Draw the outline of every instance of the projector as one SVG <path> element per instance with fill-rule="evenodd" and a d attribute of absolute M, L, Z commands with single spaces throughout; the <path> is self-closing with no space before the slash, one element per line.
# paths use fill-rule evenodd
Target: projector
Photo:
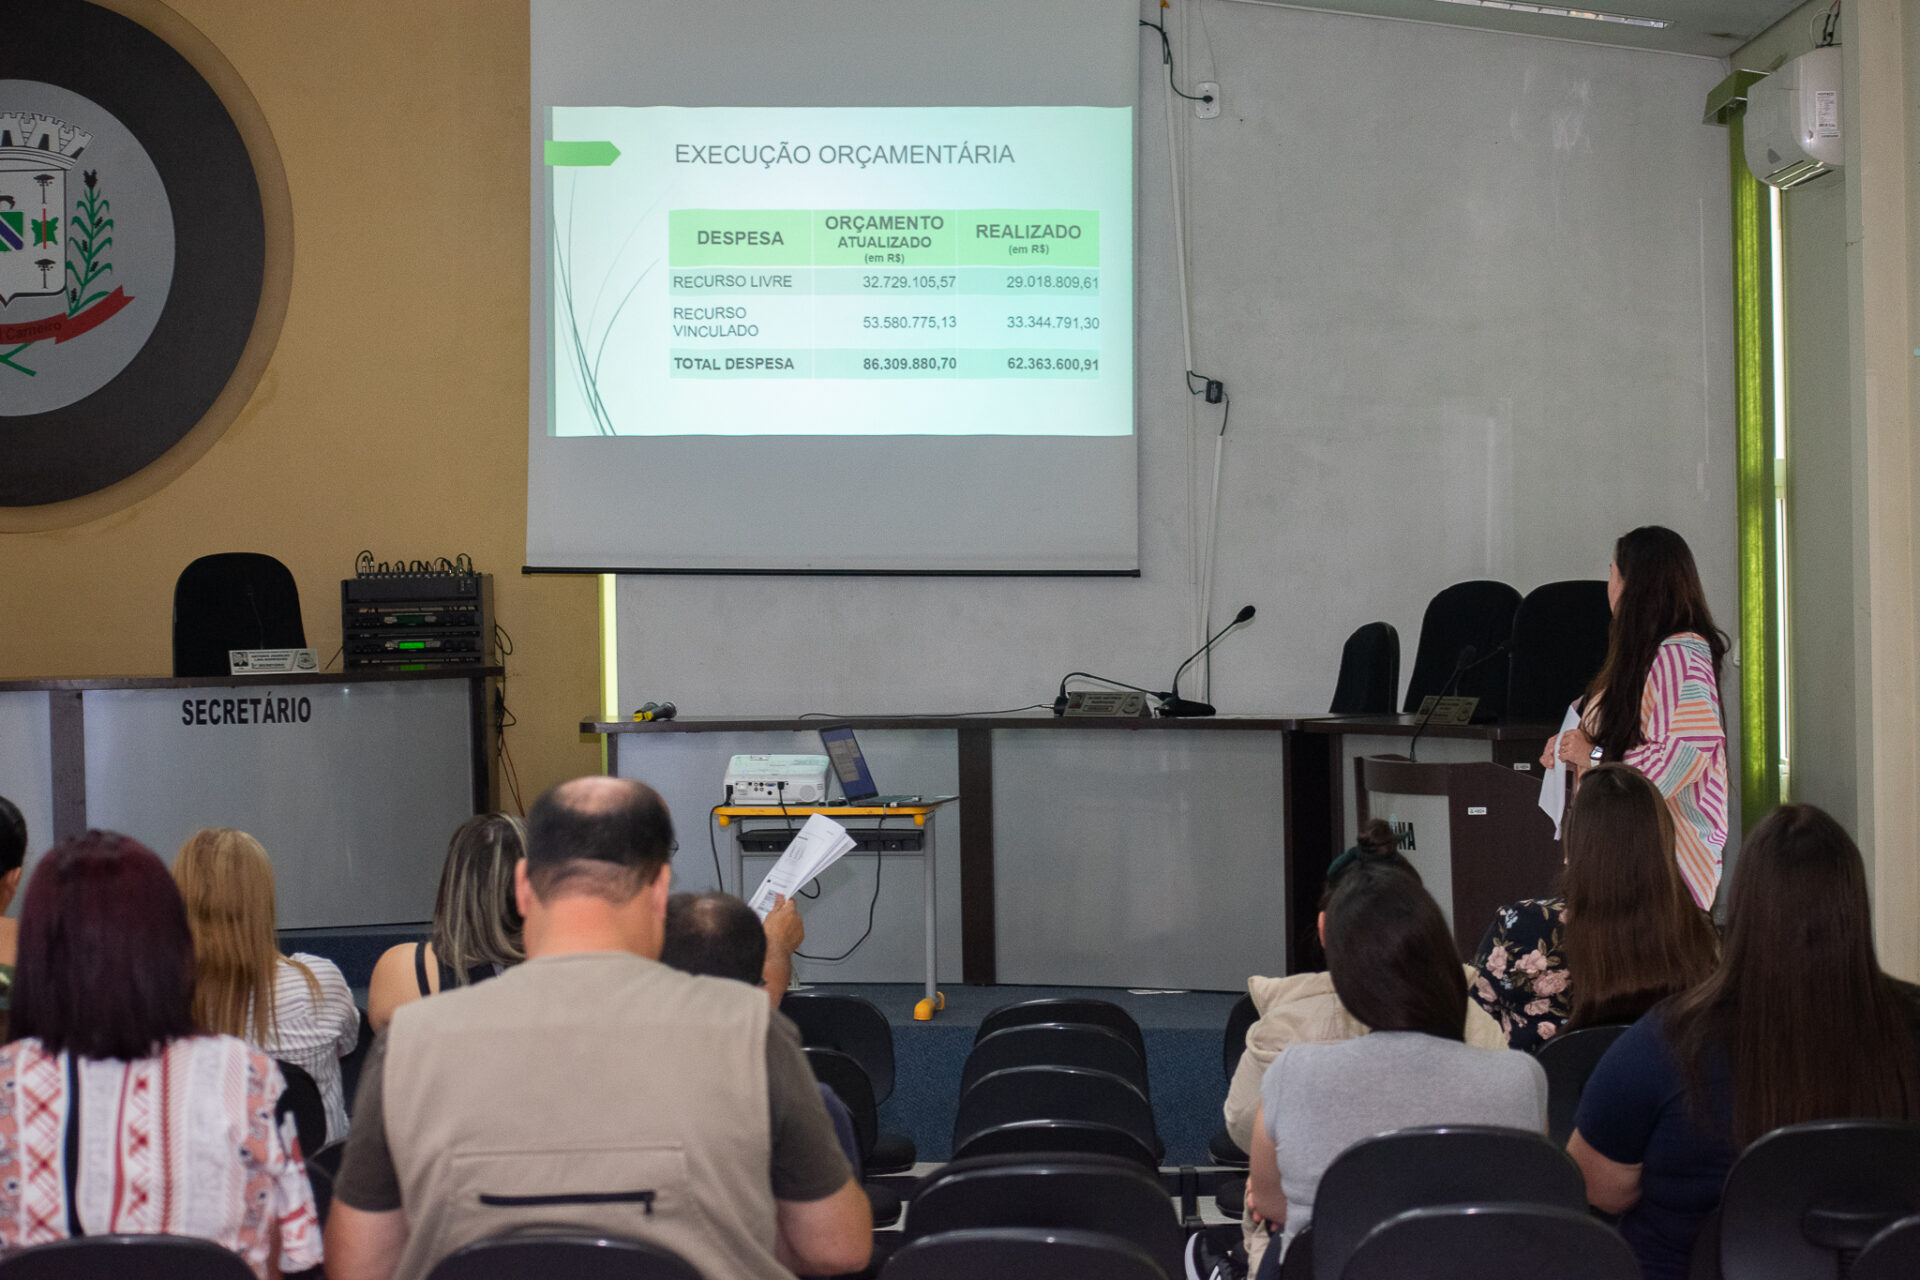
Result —
<path fill-rule="evenodd" d="M 735 805 L 822 805 L 827 797 L 828 756 L 821 754 L 742 754 L 732 756 L 724 778 L 724 786 L 731 789 L 731 803 Z"/>

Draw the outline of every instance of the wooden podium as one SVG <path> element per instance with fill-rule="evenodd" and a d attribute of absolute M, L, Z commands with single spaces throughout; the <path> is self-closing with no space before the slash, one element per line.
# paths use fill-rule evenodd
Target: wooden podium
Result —
<path fill-rule="evenodd" d="M 1393 825 L 1401 840 L 1401 851 L 1416 868 L 1448 920 L 1463 960 L 1471 960 L 1497 908 L 1519 899 L 1545 897 L 1554 891 L 1565 858 L 1547 814 L 1538 806 L 1542 775 L 1497 763 L 1417 763 L 1400 756 L 1373 756 L 1355 760 L 1356 791 L 1361 822 L 1379 816 Z"/>

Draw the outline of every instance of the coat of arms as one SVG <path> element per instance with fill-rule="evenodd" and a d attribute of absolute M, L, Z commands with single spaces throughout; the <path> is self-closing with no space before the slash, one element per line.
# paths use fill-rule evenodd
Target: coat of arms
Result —
<path fill-rule="evenodd" d="M 93 139 L 90 133 L 50 115 L 0 111 L 0 376 L 36 374 L 23 358 L 37 341 L 65 343 L 99 326 L 132 301 L 121 288 L 107 289 L 114 224 L 109 200 L 101 193 L 98 171 L 80 168 L 80 156 Z M 52 314 L 33 316 L 33 299 L 59 299 Z M 11 313 L 18 307 L 27 314 L 16 323 Z"/>

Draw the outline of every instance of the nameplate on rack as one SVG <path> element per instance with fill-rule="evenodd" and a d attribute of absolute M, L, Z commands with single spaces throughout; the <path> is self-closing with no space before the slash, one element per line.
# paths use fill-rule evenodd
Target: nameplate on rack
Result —
<path fill-rule="evenodd" d="M 1073 716 L 1140 717 L 1146 712 L 1145 695 L 1139 692 L 1096 690 L 1076 690 L 1069 693 L 1064 715 Z"/>
<path fill-rule="evenodd" d="M 318 671 L 317 651 L 310 648 L 280 649 L 229 650 L 230 674 L 277 674 Z"/>
<path fill-rule="evenodd" d="M 1421 702 L 1419 714 L 1429 725 L 1466 725 L 1470 723 L 1479 701 L 1479 697 L 1458 695 L 1439 698 L 1429 694 Z"/>

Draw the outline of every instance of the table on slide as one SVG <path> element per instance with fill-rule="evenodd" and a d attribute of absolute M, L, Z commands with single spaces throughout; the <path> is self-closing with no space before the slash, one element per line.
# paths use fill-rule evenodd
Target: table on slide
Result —
<path fill-rule="evenodd" d="M 1099 213 L 1092 210 L 687 210 L 669 213 L 670 372 L 674 378 L 997 379 L 1090 379 L 1099 377 L 1101 356 Z"/>
<path fill-rule="evenodd" d="M 953 800 L 941 799 L 925 803 L 893 806 L 849 805 L 722 806 L 712 812 L 722 827 L 757 819 L 785 823 L 819 814 L 846 825 L 848 819 L 906 817 L 925 832 L 923 846 L 917 853 L 923 863 L 925 926 L 925 996 L 915 1007 L 914 1015 L 917 1020 L 927 1020 L 946 1003 L 936 986 L 937 925 L 934 826 L 933 820 L 938 809 Z M 749 897 L 744 878 L 744 852 L 738 838 L 732 841 L 734 883 L 741 898 Z M 903 850 L 899 856 L 916 856 Z"/>

